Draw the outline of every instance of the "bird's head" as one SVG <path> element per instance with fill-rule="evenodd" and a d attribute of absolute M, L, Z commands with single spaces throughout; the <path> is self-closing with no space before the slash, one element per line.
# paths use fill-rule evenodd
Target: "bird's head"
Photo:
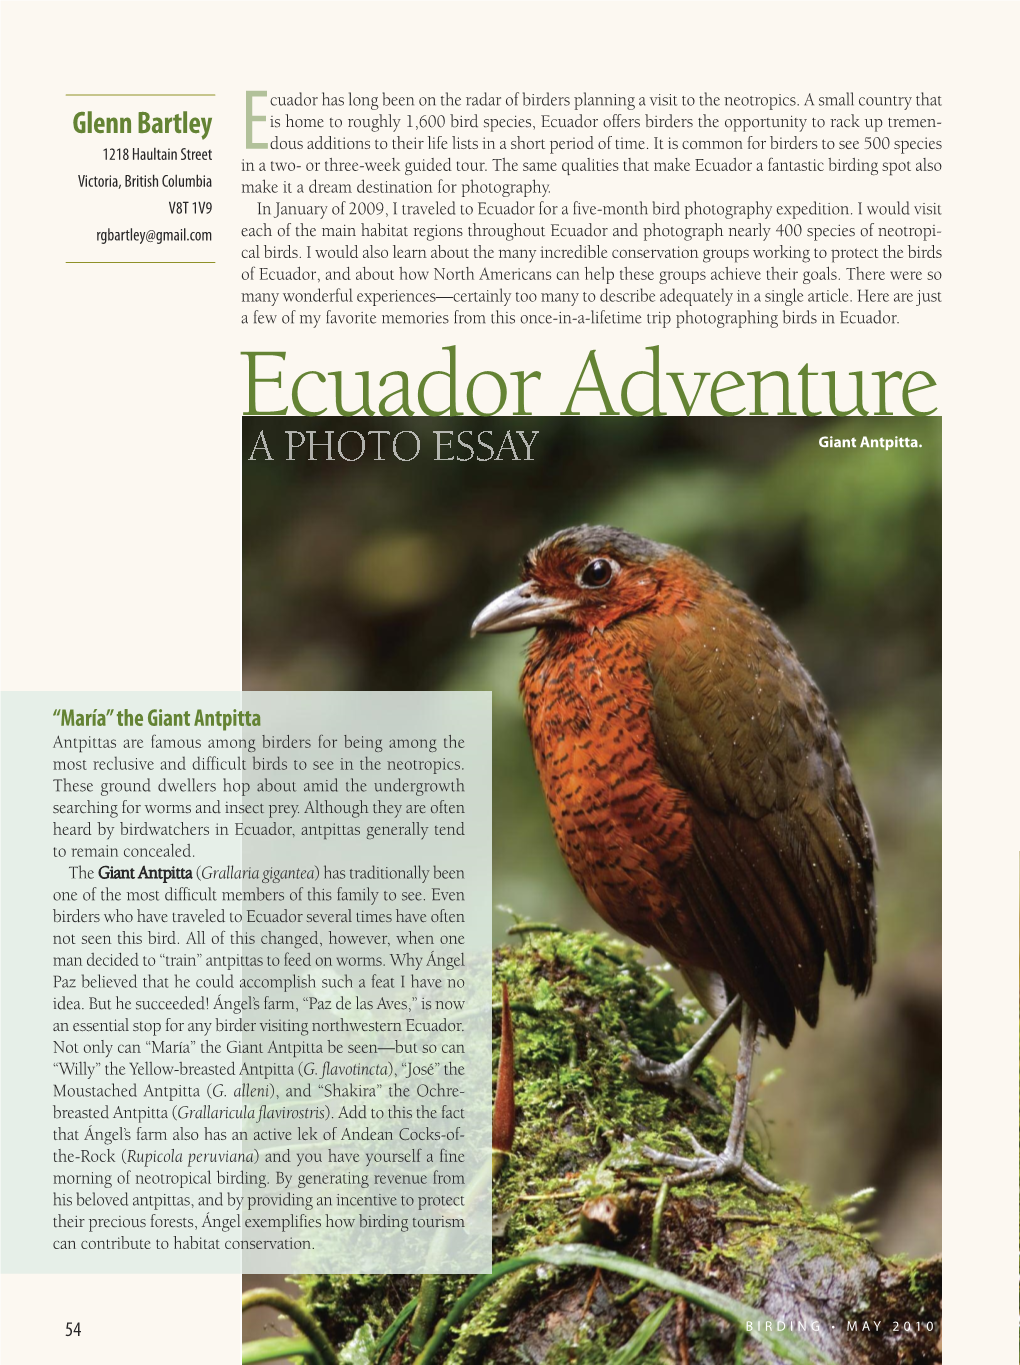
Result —
<path fill-rule="evenodd" d="M 584 525 L 555 533 L 528 553 L 522 563 L 522 582 L 490 603 L 474 620 L 471 634 L 507 632 L 548 626 L 589 632 L 605 629 L 624 617 L 656 609 L 666 578 L 667 561 L 680 553 L 672 547 L 650 541 L 614 527 Z"/>

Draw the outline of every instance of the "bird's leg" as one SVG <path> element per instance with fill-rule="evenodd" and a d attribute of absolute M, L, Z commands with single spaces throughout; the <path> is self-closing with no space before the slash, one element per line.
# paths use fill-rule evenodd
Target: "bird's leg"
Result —
<path fill-rule="evenodd" d="M 683 1172 L 676 1183 L 709 1180 L 732 1174 L 738 1174 L 756 1189 L 768 1193 L 780 1193 L 781 1187 L 762 1176 L 744 1161 L 744 1156 L 752 1067 L 758 1032 L 758 1019 L 751 1007 L 745 1003 L 742 1007 L 741 1034 L 735 1083 L 732 1117 L 724 1150 L 717 1155 L 710 1152 L 688 1133 L 696 1154 L 693 1158 L 678 1157 L 646 1147 L 643 1153 L 657 1164 L 673 1166 Z"/>
<path fill-rule="evenodd" d="M 742 1010 L 740 1038 L 731 1122 L 724 1151 L 720 1160 L 726 1163 L 731 1170 L 741 1170 L 743 1163 L 753 1061 L 757 1043 L 758 1020 L 750 1006 L 745 1003 Z"/>
<path fill-rule="evenodd" d="M 722 1109 L 708 1095 L 693 1083 L 694 1072 L 715 1043 L 725 1032 L 737 1016 L 741 1008 L 741 1000 L 736 996 L 684 1055 L 671 1063 L 660 1063 L 646 1057 L 635 1049 L 630 1054 L 629 1067 L 639 1081 L 648 1084 L 664 1084 L 678 1092 L 689 1089 L 700 1101 L 717 1110 Z"/>

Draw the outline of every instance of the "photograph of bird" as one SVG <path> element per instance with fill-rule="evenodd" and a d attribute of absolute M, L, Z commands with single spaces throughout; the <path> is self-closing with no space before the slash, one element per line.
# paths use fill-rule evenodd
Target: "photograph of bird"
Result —
<path fill-rule="evenodd" d="M 761 1031 L 789 1046 L 798 1014 L 813 1028 L 818 1019 L 819 993 L 826 955 L 837 982 L 859 994 L 869 989 L 875 957 L 875 840 L 837 729 L 820 691 L 779 629 L 745 594 L 693 555 L 614 527 L 582 525 L 553 534 L 524 557 L 521 583 L 489 604 L 473 622 L 472 635 L 534 629 L 520 684 L 534 758 L 560 851 L 588 903 L 616 931 L 657 951 L 677 968 L 714 1021 L 690 1051 L 668 1066 L 633 1053 L 632 1066 L 640 1080 L 684 1090 L 711 1045 L 739 1018 L 740 1036 L 732 1118 L 724 1151 L 717 1156 L 696 1145 L 694 1156 L 666 1158 L 693 1180 L 738 1173 L 762 1191 L 778 1189 L 743 1161 L 752 1063 Z"/>

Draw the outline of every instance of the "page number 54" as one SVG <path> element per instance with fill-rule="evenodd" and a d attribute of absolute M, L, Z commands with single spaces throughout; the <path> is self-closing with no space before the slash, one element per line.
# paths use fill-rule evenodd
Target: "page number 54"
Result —
<path fill-rule="evenodd" d="M 65 1325 L 65 1336 L 68 1337 L 81 1335 L 81 1327 L 80 1322 L 67 1322 Z"/>

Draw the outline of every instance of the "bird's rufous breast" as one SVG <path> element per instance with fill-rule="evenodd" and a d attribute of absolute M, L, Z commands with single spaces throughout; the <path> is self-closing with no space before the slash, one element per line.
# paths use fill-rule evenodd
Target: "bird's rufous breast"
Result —
<path fill-rule="evenodd" d="M 520 685 L 537 768 L 559 846 L 572 874 L 594 909 L 615 929 L 676 959 L 680 955 L 658 934 L 658 922 L 669 916 L 671 943 L 684 942 L 684 961 L 712 967 L 700 936 L 686 920 L 676 896 L 677 877 L 691 848 L 690 819 L 686 794 L 662 773 L 650 719 L 652 700 L 642 619 L 633 617 L 604 632 L 541 631 L 533 641 Z"/>

